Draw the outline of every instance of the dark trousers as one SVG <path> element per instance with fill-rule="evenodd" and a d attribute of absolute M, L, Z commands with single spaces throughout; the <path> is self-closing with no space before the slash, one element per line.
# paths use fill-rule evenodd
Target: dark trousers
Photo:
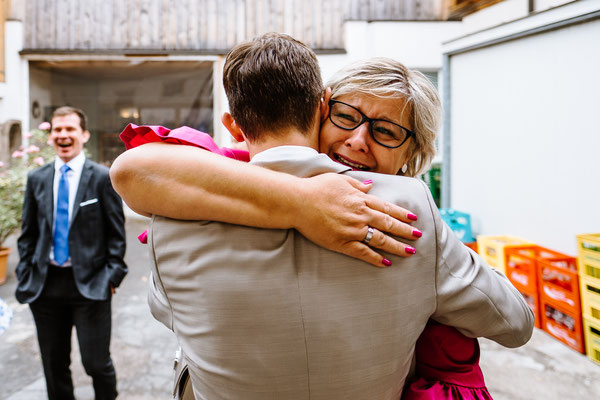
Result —
<path fill-rule="evenodd" d="M 36 325 L 39 344 L 47 386 L 49 400 L 74 400 L 74 392 L 70 368 L 71 334 L 73 326 L 75 326 L 83 365 L 87 374 L 92 377 L 96 400 L 114 400 L 117 395 L 115 370 L 110 355 L 111 317 L 111 300 L 97 301 L 86 299 L 80 294 L 75 285 L 72 269 L 49 266 L 48 276 L 42 293 L 30 306 Z"/>

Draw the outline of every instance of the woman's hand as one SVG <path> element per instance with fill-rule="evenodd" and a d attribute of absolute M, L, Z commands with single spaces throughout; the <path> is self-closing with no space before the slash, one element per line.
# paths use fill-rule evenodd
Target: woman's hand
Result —
<path fill-rule="evenodd" d="M 292 225 L 307 238 L 319 246 L 362 260 L 378 267 L 384 267 L 390 265 L 389 261 L 376 252 L 373 248 L 401 256 L 409 256 L 415 253 L 414 248 L 389 236 L 394 235 L 409 240 L 416 240 L 422 233 L 408 224 L 417 217 L 407 210 L 368 194 L 371 184 L 362 183 L 350 177 L 331 173 L 303 179 L 304 183 L 298 190 L 298 211 L 292 217 Z M 364 241 L 369 226 L 375 229 L 368 246 Z"/>

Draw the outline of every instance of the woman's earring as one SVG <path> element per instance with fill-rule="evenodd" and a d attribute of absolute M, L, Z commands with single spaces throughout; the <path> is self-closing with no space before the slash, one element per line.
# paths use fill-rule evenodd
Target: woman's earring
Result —
<path fill-rule="evenodd" d="M 406 172 L 408 167 L 406 163 L 402 166 L 401 170 L 404 175 Z"/>

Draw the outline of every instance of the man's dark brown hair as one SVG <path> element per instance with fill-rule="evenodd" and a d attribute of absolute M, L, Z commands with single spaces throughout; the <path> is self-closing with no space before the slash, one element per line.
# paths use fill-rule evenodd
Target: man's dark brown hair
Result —
<path fill-rule="evenodd" d="M 54 111 L 52 115 L 51 120 L 57 117 L 68 116 L 66 115 L 75 114 L 79 116 L 80 122 L 80 126 L 84 132 L 87 130 L 87 117 L 84 112 L 80 109 L 74 107 L 68 106 L 63 106 L 58 108 Z"/>
<path fill-rule="evenodd" d="M 251 41 L 242 43 L 234 47 L 227 56 L 224 67 L 223 83 L 229 101 L 230 113 L 249 140 L 260 140 L 262 132 L 276 133 L 291 128 L 296 128 L 306 134 L 315 121 L 316 111 L 323 92 L 323 85 L 316 55 L 309 47 L 287 35 L 276 33 L 267 33 Z"/>

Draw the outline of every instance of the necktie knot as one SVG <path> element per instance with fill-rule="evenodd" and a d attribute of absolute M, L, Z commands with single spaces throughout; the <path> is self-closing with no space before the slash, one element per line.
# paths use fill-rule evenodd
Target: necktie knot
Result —
<path fill-rule="evenodd" d="M 61 166 L 60 171 L 62 175 L 63 173 L 63 175 L 68 171 L 71 169 L 67 164 L 63 164 L 65 165 Z"/>

